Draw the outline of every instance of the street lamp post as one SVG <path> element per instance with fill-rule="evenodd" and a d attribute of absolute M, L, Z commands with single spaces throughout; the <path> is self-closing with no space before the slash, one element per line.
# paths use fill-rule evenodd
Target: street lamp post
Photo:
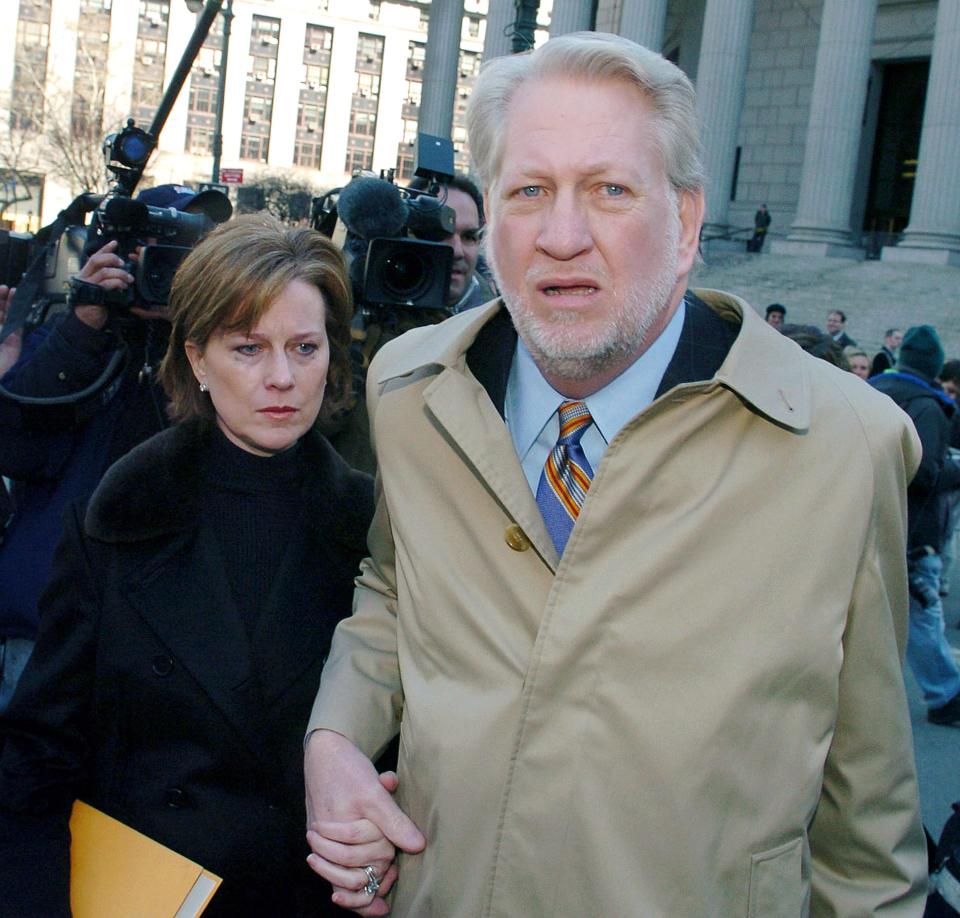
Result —
<path fill-rule="evenodd" d="M 215 116 L 215 130 L 213 140 L 213 160 L 211 181 L 215 184 L 219 183 L 221 162 L 223 137 L 222 133 L 226 79 L 230 34 L 233 15 L 232 10 L 232 0 L 227 0 L 221 12 L 223 19 L 221 58 L 218 79 L 217 102 Z M 187 7 L 191 12 L 198 13 L 202 10 L 204 5 L 203 0 L 185 0 Z"/>

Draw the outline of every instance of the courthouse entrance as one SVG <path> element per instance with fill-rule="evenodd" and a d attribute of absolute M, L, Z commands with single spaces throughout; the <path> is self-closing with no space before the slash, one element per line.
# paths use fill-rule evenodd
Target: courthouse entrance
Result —
<path fill-rule="evenodd" d="M 908 224 L 914 186 L 930 60 L 888 62 L 883 65 L 871 168 L 862 228 L 867 237 L 877 236 L 882 244 L 889 244 Z"/>

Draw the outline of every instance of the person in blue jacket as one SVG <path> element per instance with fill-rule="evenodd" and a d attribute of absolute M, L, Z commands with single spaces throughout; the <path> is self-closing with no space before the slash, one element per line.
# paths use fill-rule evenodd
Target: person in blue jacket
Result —
<path fill-rule="evenodd" d="M 12 506 L 0 546 L 0 713 L 5 709 L 32 650 L 38 624 L 38 599 L 50 576 L 54 549 L 61 535 L 63 513 L 73 501 L 89 497 L 110 465 L 143 441 L 167 426 L 166 398 L 154 375 L 167 346 L 169 324 L 161 311 L 134 307 L 121 311 L 85 301 L 97 297 L 81 293 L 68 299 L 68 308 L 26 336 L 17 361 L 1 376 L 4 389 L 17 396 L 52 398 L 71 396 L 93 386 L 98 392 L 76 403 L 24 412 L 0 411 L 0 474 L 12 482 L 9 496 Z M 89 257 L 76 277 L 106 290 L 124 290 L 135 281 L 117 250 L 117 241 L 111 241 Z M 183 185 L 163 185 L 141 191 L 137 199 L 146 205 L 196 211 L 210 207 L 210 192 L 198 194 Z M 117 371 L 101 386 L 96 385 L 111 364 Z"/>

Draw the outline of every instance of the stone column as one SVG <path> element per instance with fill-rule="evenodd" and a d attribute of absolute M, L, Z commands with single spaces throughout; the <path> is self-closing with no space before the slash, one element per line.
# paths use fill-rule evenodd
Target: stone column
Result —
<path fill-rule="evenodd" d="M 883 247 L 882 260 L 925 262 L 960 266 L 960 134 L 960 95 L 956 77 L 960 70 L 960 0 L 939 0 L 915 184 L 909 223 L 899 246 Z"/>
<path fill-rule="evenodd" d="M 662 50 L 666 14 L 667 0 L 624 0 L 621 12 L 620 27 L 617 33 L 657 52 Z"/>
<path fill-rule="evenodd" d="M 464 0 L 432 0 L 424 62 L 424 74 L 418 128 L 418 132 L 451 139 L 463 16 Z"/>
<path fill-rule="evenodd" d="M 863 258 L 863 250 L 851 244 L 850 225 L 854 178 L 861 134 L 861 125 L 867 90 L 877 0 L 824 0 L 797 213 L 787 240 L 774 242 L 771 247 L 773 252 Z"/>
<path fill-rule="evenodd" d="M 488 61 L 497 57 L 509 55 L 512 50 L 512 39 L 510 34 L 516 18 L 515 4 L 513 0 L 489 0 L 489 6 L 486 21 L 486 29 L 482 57 L 483 61 Z"/>
<path fill-rule="evenodd" d="M 726 231 L 728 209 L 747 65 L 754 0 L 707 0 L 700 57 L 696 80 L 697 94 L 697 115 L 703 133 L 707 179 L 704 236 Z"/>
<path fill-rule="evenodd" d="M 592 0 L 554 0 L 551 17 L 550 32 L 551 37 L 590 29 L 592 24 Z"/>

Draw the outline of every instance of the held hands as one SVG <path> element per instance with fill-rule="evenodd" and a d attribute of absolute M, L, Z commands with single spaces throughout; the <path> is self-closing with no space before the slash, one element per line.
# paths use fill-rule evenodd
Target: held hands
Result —
<path fill-rule="evenodd" d="M 334 886 L 333 902 L 364 916 L 384 916 L 390 911 L 384 898 L 396 880 L 395 846 L 409 853 L 421 852 L 427 843 L 419 830 L 394 802 L 392 795 L 399 784 L 393 772 L 378 775 L 370 760 L 342 735 L 328 730 L 317 730 L 307 741 L 304 769 L 307 795 L 308 841 L 313 853 L 307 859 L 311 868 Z M 365 892 L 371 878 L 364 867 L 371 867 L 380 883 L 376 892 Z"/>

